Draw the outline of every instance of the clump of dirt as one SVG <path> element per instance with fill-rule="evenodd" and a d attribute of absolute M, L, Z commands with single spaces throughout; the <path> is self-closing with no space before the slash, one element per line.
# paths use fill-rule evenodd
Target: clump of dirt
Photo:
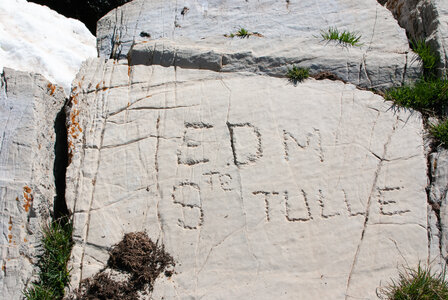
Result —
<path fill-rule="evenodd" d="M 76 293 L 76 297 L 72 297 L 71 299 L 87 299 L 91 300 L 104 299 L 122 299 L 127 300 L 138 299 L 137 290 L 133 289 L 131 285 L 127 285 L 125 281 L 124 282 L 116 281 L 110 277 L 110 275 L 104 272 L 102 272 L 95 275 L 94 277 L 83 280 L 80 288 Z"/>
<path fill-rule="evenodd" d="M 167 269 L 171 266 L 174 266 L 174 260 L 169 254 L 164 251 L 164 247 L 153 243 L 146 234 L 142 232 L 126 234 L 121 242 L 112 249 L 108 263 L 111 268 L 123 271 L 128 272 L 132 275 L 131 281 L 140 286 L 148 283 L 152 286 L 156 278 L 164 271 L 168 277 L 172 275 L 172 271 Z"/>
<path fill-rule="evenodd" d="M 325 72 L 320 72 L 314 75 L 311 76 L 317 80 L 322 80 L 326 79 L 335 81 L 338 80 L 343 80 L 339 78 L 339 77 L 332 73 L 327 71 L 323 71 Z"/>
<path fill-rule="evenodd" d="M 156 278 L 162 273 L 169 278 L 172 274 L 175 263 L 171 255 L 165 252 L 163 245 L 161 246 L 151 240 L 146 233 L 142 232 L 127 233 L 121 242 L 114 246 L 110 252 L 110 256 L 108 262 L 108 268 L 119 272 L 126 275 L 120 280 L 103 271 L 90 278 L 83 280 L 79 289 L 75 294 L 75 299 L 118 299 L 123 300 L 138 299 L 138 295 L 147 293 L 152 291 Z"/>

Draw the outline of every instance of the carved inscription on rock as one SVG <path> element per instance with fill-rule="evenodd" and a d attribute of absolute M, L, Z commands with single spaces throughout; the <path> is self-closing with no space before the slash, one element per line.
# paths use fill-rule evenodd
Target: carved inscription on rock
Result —
<path fill-rule="evenodd" d="M 248 164 L 256 161 L 263 156 L 262 141 L 260 132 L 258 128 L 253 125 L 249 123 L 227 123 L 228 128 L 230 133 L 231 144 L 234 160 L 235 165 L 239 166 Z"/>
<path fill-rule="evenodd" d="M 200 187 L 209 189 L 205 194 L 210 195 L 209 191 L 218 192 L 237 192 L 242 201 L 248 204 L 250 214 L 259 215 L 254 220 L 259 222 L 263 211 L 265 222 L 297 223 L 297 224 L 320 220 L 323 221 L 341 217 L 348 218 L 360 216 L 365 216 L 366 212 L 368 199 L 362 199 L 364 194 L 359 193 L 348 185 L 348 190 L 340 185 L 323 187 L 322 183 L 312 183 L 317 177 L 309 181 L 305 178 L 296 188 L 284 187 L 279 187 L 274 190 L 266 189 L 261 189 L 249 192 L 241 183 L 241 178 L 235 180 L 243 171 L 255 166 L 262 161 L 263 155 L 262 135 L 259 128 L 250 123 L 227 123 L 230 140 L 230 146 L 234 164 L 229 163 L 221 169 L 211 162 L 212 156 L 203 149 L 210 136 L 220 136 L 213 132 L 217 128 L 212 124 L 201 122 L 185 122 L 183 140 L 177 152 L 178 164 L 202 171 L 200 179 L 195 182 L 186 179 L 174 186 L 172 194 L 173 204 L 181 207 L 181 215 L 178 219 L 178 225 L 183 228 L 191 230 L 198 229 L 204 222 L 203 202 L 209 199 L 202 199 Z M 279 153 L 278 159 L 290 164 L 292 159 L 302 159 L 306 156 L 317 161 L 318 168 L 322 168 L 323 176 L 327 176 L 325 172 L 327 163 L 322 146 L 322 136 L 319 129 L 313 127 L 310 132 L 294 133 L 280 128 L 282 134 L 280 141 L 283 147 L 284 153 Z M 399 199 L 400 187 L 377 189 L 375 205 L 378 205 L 380 214 L 387 216 L 406 214 L 411 211 L 398 203 L 395 199 Z"/>
<path fill-rule="evenodd" d="M 202 207 L 202 202 L 200 190 L 199 186 L 195 183 L 187 182 L 180 182 L 179 184 L 173 187 L 172 197 L 173 203 L 181 207 L 182 217 L 178 219 L 178 225 L 186 229 L 198 229 L 203 223 L 204 219 L 204 215 Z"/>
<path fill-rule="evenodd" d="M 213 125 L 207 123 L 199 122 L 186 122 L 184 125 L 183 143 L 180 148 L 177 152 L 178 164 L 181 164 L 191 166 L 203 163 L 209 162 L 210 160 L 206 155 L 202 143 L 203 135 L 207 133 L 204 132 L 211 130 L 213 127 Z"/>

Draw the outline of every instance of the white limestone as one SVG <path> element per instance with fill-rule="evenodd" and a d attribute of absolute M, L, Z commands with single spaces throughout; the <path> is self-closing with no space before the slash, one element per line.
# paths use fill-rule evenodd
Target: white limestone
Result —
<path fill-rule="evenodd" d="M 85 64 L 75 80 L 68 117 L 71 163 L 67 171 L 67 198 L 69 209 L 74 213 L 75 245 L 72 254 L 72 286 L 76 287 L 80 280 L 93 275 L 105 266 L 111 246 L 119 242 L 126 232 L 146 230 L 153 240 L 159 240 L 176 260 L 175 274 L 169 279 L 158 279 L 151 299 L 375 299 L 378 287 L 397 274 L 397 267 L 406 264 L 412 266 L 429 259 L 426 191 L 426 166 L 422 138 L 423 130 L 420 114 L 407 111 L 395 111 L 379 96 L 340 82 L 308 80 L 295 86 L 284 79 L 239 72 L 229 73 L 171 67 L 136 65 L 129 67 L 125 61 L 95 59 Z"/>
<path fill-rule="evenodd" d="M 153 40 L 160 47 L 146 55 L 151 58 L 151 54 L 162 52 L 165 57 L 175 57 L 179 54 L 187 55 L 197 55 L 201 64 L 190 64 L 189 67 L 204 68 L 217 63 L 223 71 L 248 71 L 277 76 L 284 76 L 289 65 L 294 64 L 310 68 L 313 73 L 324 71 L 332 72 L 344 80 L 366 88 L 385 88 L 418 78 L 420 73 L 418 64 L 411 62 L 414 56 L 409 49 L 408 42 L 404 29 L 400 28 L 392 14 L 375 0 L 359 1 L 340 0 L 326 1 L 305 0 L 299 1 L 277 1 L 271 0 L 255 1 L 223 0 L 185 1 L 155 1 L 135 0 L 112 11 L 100 20 L 97 28 L 98 52 L 101 57 L 112 57 L 125 58 L 132 45 Z M 361 34 L 362 47 L 342 47 L 322 40 L 321 31 L 331 27 Z M 224 37 L 225 34 L 235 33 L 241 27 L 253 32 L 259 32 L 263 37 L 254 36 L 245 39 Z M 172 42 L 159 41 L 163 37 Z M 226 66 L 228 57 L 231 63 Z M 142 47 L 138 48 L 141 54 Z"/>
<path fill-rule="evenodd" d="M 22 299 L 25 286 L 31 281 L 36 262 L 37 247 L 40 242 L 42 227 L 50 218 L 50 214 L 53 210 L 55 191 L 53 172 L 53 165 L 55 157 L 55 132 L 54 128 L 56 116 L 63 106 L 65 101 L 65 94 L 62 87 L 54 86 L 41 75 L 15 71 L 6 67 L 1 77 L 0 102 L 0 226 L 0 249 L 1 253 L 0 292 L 2 299 Z"/>
<path fill-rule="evenodd" d="M 434 0 L 430 1 L 420 0 L 381 0 L 387 8 L 391 10 L 401 26 L 406 29 L 410 39 L 419 40 L 426 40 L 438 54 L 440 57 L 440 62 L 439 66 L 441 73 L 447 75 L 448 65 L 448 2 L 444 0 Z"/>

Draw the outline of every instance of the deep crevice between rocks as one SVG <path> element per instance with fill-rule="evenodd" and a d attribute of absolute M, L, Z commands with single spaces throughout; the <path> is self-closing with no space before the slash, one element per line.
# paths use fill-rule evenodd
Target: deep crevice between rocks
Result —
<path fill-rule="evenodd" d="M 431 231 L 431 226 L 429 221 L 430 217 L 428 214 L 427 232 L 428 238 L 428 251 L 430 251 L 430 246 L 434 235 L 438 236 L 438 247 L 440 255 L 442 255 L 442 229 L 440 211 L 440 203 L 434 202 L 431 196 L 431 190 L 433 186 L 434 180 L 435 180 L 432 175 L 433 169 L 431 158 L 432 154 L 438 152 L 438 148 L 434 141 L 429 138 L 425 141 L 425 145 L 428 150 L 426 154 L 427 171 L 428 183 L 426 190 L 427 203 L 430 208 L 434 213 L 436 217 L 436 226 L 438 231 L 437 234 Z M 448 257 L 444 258 L 446 263 L 448 263 Z M 424 117 L 424 123 L 427 124 L 428 122 Z"/>
<path fill-rule="evenodd" d="M 55 156 L 53 171 L 55 182 L 56 195 L 54 199 L 53 216 L 53 220 L 59 220 L 65 223 L 68 222 L 69 212 L 66 202 L 65 196 L 66 182 L 66 172 L 68 165 L 68 142 L 67 135 L 65 103 L 55 120 L 54 127 L 56 139 L 54 148 Z"/>

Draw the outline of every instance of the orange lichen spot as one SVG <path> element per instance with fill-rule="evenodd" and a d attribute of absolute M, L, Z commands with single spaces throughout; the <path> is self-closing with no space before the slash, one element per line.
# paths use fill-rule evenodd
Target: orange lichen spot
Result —
<path fill-rule="evenodd" d="M 50 92 L 51 97 L 54 93 L 56 88 L 56 86 L 50 83 L 48 83 L 47 87 Z"/>
<path fill-rule="evenodd" d="M 33 197 L 32 194 L 28 194 L 24 193 L 24 196 L 25 200 L 30 201 L 32 201 Z"/>
<path fill-rule="evenodd" d="M 12 225 L 9 225 L 8 230 L 11 231 L 12 229 Z"/>
<path fill-rule="evenodd" d="M 78 82 L 78 85 L 81 90 L 82 85 L 81 87 L 81 82 Z"/>
<path fill-rule="evenodd" d="M 28 241 L 25 237 L 24 240 L 25 243 L 28 242 Z"/>
<path fill-rule="evenodd" d="M 13 242 L 12 241 L 12 234 L 10 234 L 8 235 L 9 243 Z"/>
<path fill-rule="evenodd" d="M 16 201 L 20 202 L 19 201 L 19 198 L 17 197 L 16 196 Z"/>
<path fill-rule="evenodd" d="M 29 212 L 29 210 L 31 206 L 31 202 L 29 202 L 27 201 L 23 206 L 26 212 Z"/>
<path fill-rule="evenodd" d="M 10 216 L 8 224 L 12 225 L 12 217 Z M 18 198 L 15 199 L 18 200 Z"/>
<path fill-rule="evenodd" d="M 128 77 L 130 77 L 131 72 L 131 68 L 129 65 L 128 67 Z"/>
<path fill-rule="evenodd" d="M 24 189 L 23 195 L 25 202 L 23 205 L 23 209 L 24 208 L 26 212 L 28 212 L 32 204 L 33 200 L 33 196 L 31 193 L 32 189 L 27 186 L 26 186 L 22 189 Z"/>
<path fill-rule="evenodd" d="M 109 87 L 104 87 L 103 86 L 102 91 L 106 91 L 108 88 Z"/>
<path fill-rule="evenodd" d="M 99 82 L 96 86 L 96 90 L 100 89 L 99 88 L 100 84 Z"/>

